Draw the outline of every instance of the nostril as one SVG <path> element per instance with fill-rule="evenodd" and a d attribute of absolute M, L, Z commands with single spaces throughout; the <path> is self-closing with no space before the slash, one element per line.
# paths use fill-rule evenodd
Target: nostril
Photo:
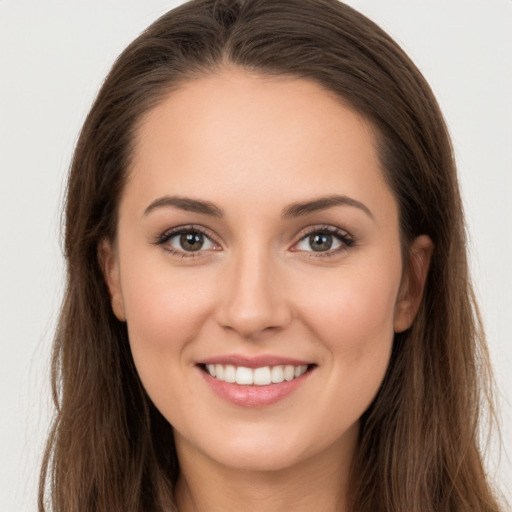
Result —
<path fill-rule="evenodd" d="M 289 324 L 291 317 L 284 306 L 258 307 L 243 309 L 240 304 L 230 309 L 227 308 L 219 315 L 218 322 L 224 330 L 235 332 L 244 338 L 256 338 L 273 334 L 283 329 Z"/>
<path fill-rule="evenodd" d="M 254 250 L 247 250 L 236 260 L 231 268 L 232 272 L 225 282 L 219 297 L 217 315 L 217 323 L 227 331 L 234 331 L 244 338 L 250 338 L 273 333 L 283 328 L 289 323 L 291 316 L 289 309 L 288 298 L 283 288 L 274 277 L 275 275 L 271 263 L 268 259 L 266 253 L 256 255 Z"/>

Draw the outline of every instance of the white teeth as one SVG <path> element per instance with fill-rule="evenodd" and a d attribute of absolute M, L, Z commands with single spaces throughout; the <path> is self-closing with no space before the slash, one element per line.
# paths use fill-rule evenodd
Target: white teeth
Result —
<path fill-rule="evenodd" d="M 295 367 L 294 374 L 295 378 L 296 378 L 303 374 L 307 371 L 308 366 L 306 365 L 300 365 L 302 366 Z"/>
<path fill-rule="evenodd" d="M 280 383 L 284 381 L 290 381 L 302 375 L 307 371 L 308 365 L 301 365 L 297 366 L 289 365 L 284 366 L 280 365 L 271 367 L 266 366 L 253 369 L 241 366 L 235 367 L 234 365 L 208 364 L 205 368 L 209 374 L 219 380 L 240 385 L 253 385 L 262 386 Z"/>
<path fill-rule="evenodd" d="M 262 367 L 254 369 L 254 384 L 262 386 L 263 385 L 267 385 L 271 384 L 272 380 L 271 379 L 271 372 L 270 367 L 266 366 L 267 367 Z"/>
<path fill-rule="evenodd" d="M 232 365 L 226 365 L 224 372 L 224 380 L 229 383 L 234 383 L 236 378 L 236 370 L 234 366 Z"/>
<path fill-rule="evenodd" d="M 286 365 L 284 369 L 284 377 L 286 381 L 289 381 L 294 379 L 295 373 L 295 367 L 290 365 Z"/>
<path fill-rule="evenodd" d="M 252 385 L 254 382 L 254 372 L 252 369 L 244 367 L 237 367 L 236 372 L 236 378 L 235 380 L 237 384 L 242 385 Z"/>
<path fill-rule="evenodd" d="M 271 379 L 272 383 L 280 383 L 284 381 L 284 367 L 282 366 L 276 366 L 272 368 L 271 373 Z"/>

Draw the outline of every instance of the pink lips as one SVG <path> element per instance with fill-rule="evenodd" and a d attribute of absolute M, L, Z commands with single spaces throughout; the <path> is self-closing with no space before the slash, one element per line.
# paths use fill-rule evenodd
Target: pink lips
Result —
<path fill-rule="evenodd" d="M 226 365 L 228 364 L 236 366 L 243 366 L 249 368 L 255 368 L 267 366 L 288 365 L 298 366 L 311 364 L 311 362 L 290 358 L 285 358 L 277 356 L 261 356 L 249 357 L 238 355 L 228 355 L 224 356 L 213 357 L 198 361 L 198 365 L 217 364 L 222 364 Z"/>
<path fill-rule="evenodd" d="M 223 399 L 237 406 L 250 407 L 260 407 L 272 405 L 287 397 L 304 384 L 311 374 L 311 363 L 301 360 L 271 356 L 249 357 L 238 356 L 223 356 L 204 359 L 197 363 L 201 370 L 201 374 L 207 384 L 213 392 Z M 310 369 L 301 376 L 288 381 L 266 385 L 242 385 L 223 381 L 211 376 L 203 367 L 208 364 L 216 364 L 240 366 L 253 369 L 267 366 L 290 365 L 294 366 L 309 365 Z"/>

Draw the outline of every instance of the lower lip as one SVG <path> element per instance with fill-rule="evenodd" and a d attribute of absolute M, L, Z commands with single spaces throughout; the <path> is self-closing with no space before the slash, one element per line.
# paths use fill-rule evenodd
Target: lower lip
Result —
<path fill-rule="evenodd" d="M 215 393 L 225 400 L 237 406 L 250 407 L 261 407 L 274 404 L 284 399 L 298 389 L 308 378 L 312 372 L 311 368 L 301 376 L 290 381 L 284 381 L 280 383 L 261 386 L 253 385 L 239 385 L 234 383 L 230 383 L 214 378 L 205 371 L 201 369 L 201 373 L 206 382 Z"/>

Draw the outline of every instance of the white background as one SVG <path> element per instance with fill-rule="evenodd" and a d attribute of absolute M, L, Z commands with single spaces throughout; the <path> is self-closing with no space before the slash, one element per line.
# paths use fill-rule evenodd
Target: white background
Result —
<path fill-rule="evenodd" d="M 39 465 L 50 416 L 49 352 L 62 290 L 63 265 L 60 250 L 60 217 L 65 175 L 80 126 L 102 81 L 115 57 L 144 27 L 178 2 L 159 0 L 0 0 L 0 439 L 0 512 L 35 511 Z M 353 0 L 349 2 L 385 28 L 403 46 L 429 80 L 445 114 L 452 133 L 468 220 L 472 266 L 486 326 L 501 399 L 503 447 L 512 457 L 512 329 L 508 322 L 512 314 L 512 149 L 512 0 Z M 512 493 L 512 465 L 504 454 L 496 474 L 509 498 Z M 492 468 L 500 462 L 495 450 L 489 450 Z"/>

